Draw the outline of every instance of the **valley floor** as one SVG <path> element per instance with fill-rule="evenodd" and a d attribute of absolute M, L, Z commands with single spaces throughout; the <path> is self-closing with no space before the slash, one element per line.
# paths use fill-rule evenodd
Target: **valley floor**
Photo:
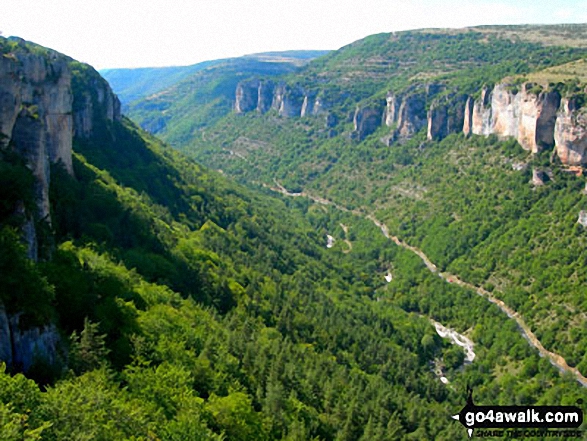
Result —
<path fill-rule="evenodd" d="M 274 191 L 290 197 L 306 197 L 319 204 L 331 206 L 343 211 L 351 213 L 369 220 L 375 224 L 381 231 L 385 237 L 401 247 L 410 251 L 419 257 L 424 263 L 427 269 L 448 283 L 453 283 L 462 287 L 473 291 L 495 305 L 511 319 L 515 321 L 521 334 L 528 342 L 533 347 L 539 351 L 541 357 L 545 357 L 562 373 L 571 373 L 583 387 L 587 387 L 587 379 L 577 368 L 569 366 L 565 359 L 560 355 L 545 348 L 518 312 L 514 310 L 502 301 L 483 288 L 472 284 L 465 281 L 456 275 L 451 273 L 438 271 L 437 267 L 422 250 L 408 244 L 390 233 L 388 227 L 382 222 L 375 218 L 373 214 L 366 214 L 361 210 L 357 209 L 351 210 L 325 198 L 318 196 L 312 195 L 304 191 L 297 193 L 291 193 L 287 191 L 288 190 L 276 181 L 276 186 L 270 188 Z"/>

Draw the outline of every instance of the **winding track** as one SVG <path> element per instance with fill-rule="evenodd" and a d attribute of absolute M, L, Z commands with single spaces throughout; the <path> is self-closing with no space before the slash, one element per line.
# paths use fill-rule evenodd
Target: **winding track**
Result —
<path fill-rule="evenodd" d="M 583 387 L 587 387 L 587 378 L 576 368 L 570 367 L 562 356 L 546 349 L 541 343 L 520 315 L 502 301 L 483 288 L 472 284 L 462 280 L 456 275 L 446 272 L 440 272 L 434 263 L 419 249 L 408 244 L 397 237 L 390 234 L 387 226 L 377 219 L 371 214 L 366 214 L 359 210 L 351 210 L 326 199 L 308 194 L 305 191 L 300 193 L 291 193 L 275 180 L 276 186 L 269 189 L 291 197 L 306 197 L 317 203 L 324 205 L 330 205 L 342 211 L 352 213 L 358 216 L 364 217 L 374 223 L 382 232 L 384 236 L 399 246 L 410 251 L 419 256 L 429 271 L 430 271 L 446 281 L 471 290 L 475 292 L 497 306 L 511 319 L 515 320 L 521 333 L 529 343 L 539 351 L 540 355 L 548 358 L 550 362 L 562 372 L 567 372 L 572 374 Z"/>

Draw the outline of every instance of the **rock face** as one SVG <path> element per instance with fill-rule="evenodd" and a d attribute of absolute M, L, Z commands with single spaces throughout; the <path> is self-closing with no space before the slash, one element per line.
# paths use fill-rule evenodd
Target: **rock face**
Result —
<path fill-rule="evenodd" d="M 254 79 L 253 80 L 243 81 L 237 83 L 235 105 L 235 112 L 241 114 L 256 110 L 261 113 L 264 113 L 270 110 L 274 102 L 275 84 L 271 81 L 262 81 Z"/>
<path fill-rule="evenodd" d="M 35 191 L 39 218 L 48 220 L 49 214 L 48 190 L 49 186 L 49 163 L 61 162 L 69 173 L 73 173 L 71 154 L 73 134 L 71 75 L 67 61 L 56 57 L 47 62 L 44 57 L 23 51 L 0 57 L 0 129 L 3 148 L 11 144 L 16 152 L 23 157 L 36 179 Z"/>
<path fill-rule="evenodd" d="M 257 109 L 258 104 L 259 100 L 259 89 L 260 85 L 258 81 L 254 81 L 244 82 L 240 82 L 237 86 L 236 90 L 236 94 L 235 111 L 240 114 L 248 112 Z"/>
<path fill-rule="evenodd" d="M 279 115 L 287 118 L 314 115 L 322 108 L 316 109 L 315 92 L 306 93 L 302 87 L 298 86 L 291 87 L 283 83 L 276 85 L 270 81 L 262 81 L 254 79 L 240 82 L 237 86 L 235 95 L 235 112 L 241 114 L 253 111 L 257 111 L 261 113 L 265 113 L 271 109 L 276 109 Z"/>
<path fill-rule="evenodd" d="M 491 90 L 485 87 L 482 91 L 481 98 L 473 103 L 471 118 L 468 120 L 472 99 L 468 100 L 465 107 L 465 114 L 463 132 L 466 136 L 471 133 L 486 136 L 493 134 L 503 137 L 514 137 L 524 149 L 537 153 L 555 147 L 555 151 L 562 163 L 566 165 L 574 166 L 587 164 L 587 116 L 580 108 L 577 98 L 561 98 L 560 94 L 556 91 L 534 93 L 532 90 L 533 84 L 525 82 L 518 91 L 510 85 L 498 84 Z"/>
<path fill-rule="evenodd" d="M 532 171 L 532 184 L 535 186 L 543 186 L 549 180 L 549 176 L 548 175 L 545 171 L 538 169 L 534 168 Z"/>
<path fill-rule="evenodd" d="M 278 108 L 279 115 L 288 118 L 302 116 L 302 109 L 305 98 L 304 92 L 301 87 L 292 87 L 284 86 L 280 101 Z"/>
<path fill-rule="evenodd" d="M 440 140 L 447 136 L 451 133 L 455 133 L 459 131 L 463 128 L 465 120 L 465 115 L 467 111 L 466 107 L 468 100 L 467 96 L 462 94 L 457 96 L 451 95 L 446 96 L 441 99 L 433 101 L 427 115 L 427 122 L 428 126 L 427 137 L 430 140 Z"/>
<path fill-rule="evenodd" d="M 385 122 L 387 126 L 394 128 L 394 137 L 406 138 L 413 135 L 426 125 L 427 121 L 426 106 L 426 95 L 422 92 L 414 92 L 402 96 L 392 95 L 388 95 L 387 100 L 387 105 L 385 117 Z"/>
<path fill-rule="evenodd" d="M 362 140 L 377 130 L 381 125 L 385 115 L 383 110 L 383 106 L 379 105 L 373 105 L 363 108 L 357 107 L 353 118 L 354 130 L 352 135 L 354 139 Z"/>
<path fill-rule="evenodd" d="M 570 165 L 582 165 L 587 164 L 587 116 L 585 110 L 580 108 L 576 99 L 572 99 L 564 98 L 557 114 L 554 135 L 556 146 L 556 151 L 562 163 Z"/>
<path fill-rule="evenodd" d="M 472 132 L 473 113 L 474 105 L 474 101 L 472 97 L 467 97 L 465 105 L 464 113 L 463 128 L 463 134 L 468 137 Z"/>
<path fill-rule="evenodd" d="M 273 100 L 274 91 L 275 85 L 272 81 L 264 81 L 259 83 L 258 93 L 257 110 L 262 113 L 267 112 L 271 107 Z"/>
<path fill-rule="evenodd" d="M 388 127 L 392 127 L 393 125 L 397 123 L 398 118 L 399 114 L 399 110 L 401 103 L 401 96 L 392 93 L 388 93 L 386 100 L 386 106 L 385 123 Z"/>
<path fill-rule="evenodd" d="M 316 92 L 308 92 L 304 97 L 300 116 L 303 117 L 316 115 L 315 110 L 318 106 L 319 109 L 320 103 L 316 99 Z"/>
<path fill-rule="evenodd" d="M 20 329 L 20 314 L 11 315 L 7 315 L 4 305 L 0 303 L 0 360 L 4 361 L 7 365 L 22 371 L 27 372 L 33 365 L 37 361 L 41 360 L 51 365 L 55 365 L 58 363 L 59 351 L 61 340 L 57 328 L 53 325 L 48 325 L 41 327 L 35 327 L 24 330 Z"/>
<path fill-rule="evenodd" d="M 472 133 L 485 136 L 495 134 L 501 137 L 514 137 L 524 149 L 537 153 L 543 150 L 553 147 L 555 143 L 554 136 L 555 123 L 561 98 L 557 91 L 535 94 L 529 91 L 533 84 L 523 84 L 519 91 L 511 86 L 503 84 L 497 84 L 492 91 L 484 87 L 480 100 L 475 101 L 473 106 L 472 121 L 470 125 L 465 122 L 463 129 L 464 134 Z"/>
<path fill-rule="evenodd" d="M 479 100 L 461 93 L 447 91 L 444 84 L 413 85 L 401 93 L 388 92 L 385 103 L 358 107 L 349 113 L 346 121 L 353 122 L 354 128 L 351 138 L 361 141 L 374 132 L 382 123 L 391 128 L 390 133 L 381 139 L 387 146 L 412 136 L 426 126 L 428 140 L 440 140 L 452 133 L 462 132 L 466 137 L 472 134 L 486 136 L 494 134 L 502 138 L 514 137 L 524 149 L 536 153 L 553 148 L 563 164 L 571 166 L 587 165 L 587 112 L 581 111 L 579 100 L 573 97 L 562 99 L 558 91 L 541 91 L 531 83 L 516 85 L 502 83 L 491 87 L 483 87 Z M 325 96 L 326 91 L 307 90 L 300 86 L 291 86 L 284 83 L 275 84 L 270 81 L 253 79 L 239 83 L 236 90 L 235 111 L 240 114 L 256 110 L 262 114 L 273 108 L 280 116 L 288 118 L 324 115 L 326 128 L 331 129 L 338 124 L 338 118 L 329 112 L 335 102 L 343 102 L 347 96 Z M 74 131 L 81 130 L 80 135 L 86 132 L 86 119 L 77 119 L 78 112 L 74 112 Z M 5 96 L 0 96 L 0 103 L 13 102 Z M 33 126 L 35 121 L 27 121 Z M 26 126 L 23 131 L 30 132 Z M 57 154 L 55 158 L 64 156 Z"/>
<path fill-rule="evenodd" d="M 74 136 L 80 138 L 88 138 L 92 136 L 97 128 L 103 130 L 114 121 L 121 121 L 121 105 L 119 99 L 113 92 L 108 83 L 95 71 L 88 67 L 91 72 L 89 80 L 89 84 L 83 84 L 78 93 L 74 95 L 73 106 L 74 128 Z"/>
<path fill-rule="evenodd" d="M 397 123 L 397 132 L 400 137 L 406 138 L 412 136 L 427 124 L 426 105 L 425 94 L 414 94 L 407 96 L 403 99 L 399 109 L 399 113 Z"/>
<path fill-rule="evenodd" d="M 548 149 L 552 149 L 555 145 L 554 132 L 557 113 L 561 100 L 559 92 L 541 92 L 537 95 L 527 92 L 528 85 L 526 85 L 524 90 L 520 95 L 520 113 L 517 138 L 522 147 L 535 153 Z"/>
<path fill-rule="evenodd" d="M 497 84 L 492 92 L 491 107 L 492 117 L 490 130 L 499 136 L 516 138 L 522 147 L 535 153 L 554 146 L 554 130 L 556 115 L 560 102 L 560 95 L 556 92 L 541 92 L 537 95 L 527 91 L 533 84 L 523 84 L 519 92 L 504 84 Z"/>
<path fill-rule="evenodd" d="M 489 136 L 492 132 L 492 123 L 491 119 L 492 115 L 491 98 L 490 96 L 491 90 L 486 87 L 482 89 L 480 100 L 475 101 L 473 107 L 471 129 L 471 133 L 478 135 L 482 135 Z"/>
<path fill-rule="evenodd" d="M 50 174 L 50 163 L 62 163 L 68 173 L 73 174 L 72 157 L 73 136 L 87 137 L 92 134 L 94 122 L 98 120 L 114 121 L 120 119 L 120 103 L 106 82 L 92 68 L 85 67 L 93 72 L 90 88 L 84 87 L 75 97 L 73 92 L 74 74 L 71 67 L 72 60 L 54 51 L 43 49 L 36 51 L 29 50 L 34 45 L 15 38 L 14 50 L 0 56 L 0 148 L 11 148 L 23 158 L 35 177 L 35 189 L 37 212 L 33 215 L 36 219 L 50 222 L 49 196 Z M 32 221 L 25 224 L 25 231 L 29 245 L 29 253 L 34 259 L 34 230 Z M 31 218 L 33 213 L 26 213 L 26 218 Z"/>
<path fill-rule="evenodd" d="M 384 120 L 386 125 L 393 128 L 392 134 L 386 138 L 388 143 L 392 142 L 396 139 L 401 138 L 409 138 L 428 124 L 428 113 L 426 107 L 439 92 L 443 90 L 444 86 L 436 84 L 429 84 L 424 87 L 413 87 L 400 95 L 388 93 L 386 100 L 386 108 Z M 441 109 L 435 114 L 436 118 L 440 117 L 442 119 L 443 110 Z"/>
<path fill-rule="evenodd" d="M 35 178 L 34 187 L 36 209 L 29 214 L 22 203 L 17 204 L 16 211 L 24 220 L 22 228 L 24 241 L 27 245 L 28 257 L 37 260 L 37 243 L 35 225 L 43 221 L 50 223 L 49 185 L 51 164 L 61 163 L 67 172 L 73 175 L 72 148 L 75 139 L 91 137 L 99 131 L 102 137 L 105 130 L 110 130 L 113 123 L 121 119 L 120 103 L 105 80 L 91 67 L 78 63 L 63 55 L 18 39 L 7 40 L 0 37 L 3 51 L 0 55 L 0 149 L 9 149 L 22 157 Z M 54 324 L 25 329 L 21 326 L 20 313 L 8 314 L 4 305 L 0 301 L 0 359 L 20 370 L 27 372 L 38 358 L 50 364 L 55 364 L 59 356 L 60 337 Z"/>

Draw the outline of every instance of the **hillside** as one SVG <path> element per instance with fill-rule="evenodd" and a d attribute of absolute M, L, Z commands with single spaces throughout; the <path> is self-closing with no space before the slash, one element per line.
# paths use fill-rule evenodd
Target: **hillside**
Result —
<path fill-rule="evenodd" d="M 255 54 L 234 58 L 208 61 L 190 66 L 181 67 L 127 69 L 111 69 L 102 72 L 120 98 L 125 112 L 134 115 L 140 115 L 145 128 L 155 134 L 173 132 L 176 139 L 189 139 L 198 128 L 230 113 L 232 95 L 237 84 L 241 79 L 256 76 L 272 77 L 296 71 L 313 59 L 323 55 L 328 51 L 287 51 Z"/>
<path fill-rule="evenodd" d="M 209 68 L 221 69 L 227 68 L 234 72 L 239 69 L 253 69 L 256 74 L 266 69 L 270 71 L 277 68 L 286 73 L 296 66 L 302 66 L 309 61 L 327 53 L 329 51 L 290 51 L 253 54 L 237 58 L 207 61 L 187 66 L 104 69 L 99 72 L 109 83 L 121 101 L 124 109 L 136 100 L 149 97 L 159 92 L 171 88 L 196 73 Z"/>
<path fill-rule="evenodd" d="M 543 345 L 561 356 L 585 375 L 587 371 L 584 301 L 584 221 L 585 206 L 583 168 L 587 162 L 584 60 L 587 54 L 583 38 L 587 25 L 552 26 L 490 26 L 453 30 L 431 29 L 370 36 L 312 62 L 299 72 L 268 80 L 253 78 L 240 82 L 233 95 L 236 111 L 197 130 L 190 139 L 177 140 L 172 131 L 160 134 L 175 147 L 247 185 L 285 189 L 329 201 L 384 222 L 392 234 L 421 250 L 441 269 L 490 292 L 522 317 Z M 429 305 L 405 300 L 394 280 L 389 297 L 409 311 L 429 312 Z"/>
<path fill-rule="evenodd" d="M 99 72 L 109 83 L 125 107 L 132 102 L 138 99 L 145 98 L 165 89 L 182 80 L 193 73 L 197 72 L 215 64 L 215 61 L 208 61 L 188 66 L 155 67 L 135 68 L 104 69 Z"/>
<path fill-rule="evenodd" d="M 455 204 L 440 213 L 455 213 L 474 228 L 475 213 L 458 204 L 471 182 L 467 159 L 472 148 L 488 168 L 496 158 L 525 156 L 515 144 L 453 135 L 439 143 L 426 141 L 423 132 L 390 150 L 379 144 L 385 127 L 362 140 L 325 133 L 317 129 L 322 123 L 278 116 L 278 110 L 221 115 L 211 128 L 207 160 L 222 152 L 219 140 L 241 139 L 239 148 L 255 148 L 257 159 L 247 150 L 225 162 L 226 171 L 246 182 L 282 180 L 291 191 L 296 185 L 338 201 L 340 205 L 312 203 L 309 198 L 285 196 L 264 187 L 247 188 L 203 167 L 145 132 L 121 114 L 118 98 L 94 69 L 53 51 L 18 39 L 0 39 L 1 210 L 0 215 L 0 353 L 5 364 L 0 371 L 0 439 L 135 439 L 326 440 L 465 439 L 466 431 L 449 417 L 464 406 L 468 387 L 474 387 L 477 402 L 509 404 L 573 404 L 587 395 L 571 373 L 563 375 L 525 341 L 512 320 L 470 288 L 447 282 L 433 274 L 411 250 L 394 245 L 366 215 L 371 212 L 431 254 L 442 265 L 466 277 L 457 261 L 478 250 L 467 247 L 448 257 L 435 241 L 452 236 L 430 234 L 436 206 L 441 197 L 454 197 Z M 405 228 L 391 222 L 408 214 L 409 202 L 383 203 L 390 194 L 382 182 L 416 194 L 425 183 L 437 196 L 416 207 L 416 218 Z M 463 349 L 440 336 L 432 319 L 473 340 L 475 357 L 467 362 Z M 463 167 L 458 191 L 434 174 L 447 156 Z M 554 177 L 557 185 L 543 188 L 565 209 L 579 202 L 558 198 L 565 190 L 579 185 L 568 176 Z M 337 158 L 325 172 L 309 176 L 303 164 L 324 164 L 326 150 Z M 561 351 L 581 340 L 570 327 L 570 340 L 553 338 Z M 524 177 L 513 173 L 502 178 L 515 180 L 524 192 Z M 576 295 L 571 291 L 559 301 L 574 305 Z M 539 191 L 528 194 L 528 206 L 538 203 Z M 490 230 L 501 225 L 500 211 L 491 220 Z M 517 198 L 517 187 L 497 197 Z M 501 199 L 504 213 L 517 208 Z M 352 187 L 350 168 L 360 174 Z M 496 196 L 489 191 L 479 205 Z"/>

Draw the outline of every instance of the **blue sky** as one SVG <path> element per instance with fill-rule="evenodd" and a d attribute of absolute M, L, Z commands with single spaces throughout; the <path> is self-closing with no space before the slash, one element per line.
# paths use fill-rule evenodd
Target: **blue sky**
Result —
<path fill-rule="evenodd" d="M 433 27 L 461 27 L 485 24 L 564 23 L 587 23 L 587 1 L 553 0 L 516 1 L 436 0 L 399 1 L 385 0 L 166 0 L 3 0 L 0 18 L 0 30 L 4 36 L 15 35 L 57 50 L 99 68 L 187 65 L 202 61 L 265 51 L 296 49 L 335 49 L 374 33 Z"/>

